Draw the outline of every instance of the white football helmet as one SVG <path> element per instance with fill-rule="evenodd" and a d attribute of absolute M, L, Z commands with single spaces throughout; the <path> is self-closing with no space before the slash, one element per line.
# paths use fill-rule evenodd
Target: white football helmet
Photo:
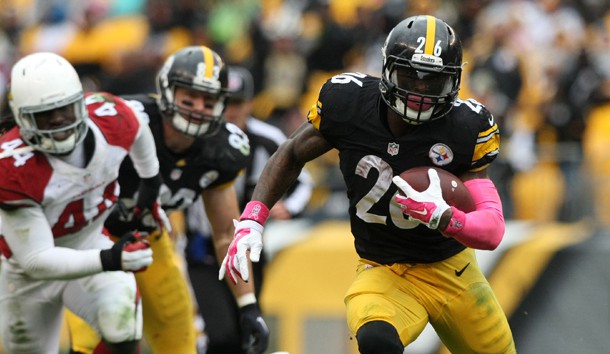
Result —
<path fill-rule="evenodd" d="M 87 130 L 86 120 L 88 116 L 85 106 L 83 88 L 77 72 L 67 60 L 54 53 L 41 52 L 26 56 L 18 61 L 12 68 L 9 98 L 9 104 L 24 141 L 38 150 L 53 154 L 66 154 L 72 151 L 85 137 Z M 56 128 L 43 130 L 38 128 L 35 117 L 37 113 L 58 109 L 72 104 L 76 120 L 72 123 Z M 56 135 L 64 136 L 69 133 L 67 137 L 60 139 L 55 139 Z"/>

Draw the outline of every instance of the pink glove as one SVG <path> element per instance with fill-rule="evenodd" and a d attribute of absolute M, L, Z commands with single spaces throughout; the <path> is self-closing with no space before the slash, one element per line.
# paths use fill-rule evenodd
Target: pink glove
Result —
<path fill-rule="evenodd" d="M 437 229 L 443 214 L 446 210 L 450 209 L 450 207 L 443 198 L 440 183 L 440 179 L 435 169 L 429 169 L 428 174 L 430 182 L 429 186 L 424 192 L 419 192 L 414 189 L 403 179 L 399 176 L 394 176 L 393 181 L 406 196 L 396 195 L 395 199 L 401 207 L 402 212 L 411 218 L 417 220 L 431 229 Z"/>
<path fill-rule="evenodd" d="M 249 257 L 251 262 L 258 262 L 260 258 L 260 254 L 263 248 L 262 235 L 264 228 L 264 224 L 269 214 L 269 210 L 262 202 L 251 201 L 247 205 L 239 221 L 234 220 L 235 231 L 234 238 L 229 247 L 227 254 L 223 260 L 219 272 L 219 279 L 222 280 L 227 272 L 231 280 L 236 284 L 237 282 L 236 274 L 244 281 L 249 281 L 249 273 L 248 250 L 250 254 Z"/>

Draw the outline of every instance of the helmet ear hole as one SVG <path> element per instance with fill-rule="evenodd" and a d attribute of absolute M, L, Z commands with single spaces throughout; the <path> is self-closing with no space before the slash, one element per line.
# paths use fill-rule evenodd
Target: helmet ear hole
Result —
<path fill-rule="evenodd" d="M 427 121 L 444 117 L 452 108 L 460 87 L 460 80 L 462 68 L 462 50 L 461 43 L 454 30 L 443 21 L 432 16 L 414 16 L 404 20 L 394 27 L 386 38 L 382 51 L 384 61 L 380 87 L 384 102 L 406 122 L 412 124 L 420 124 Z M 407 75 L 399 80 L 398 70 L 403 70 L 400 75 Z"/>
<path fill-rule="evenodd" d="M 219 55 L 214 51 L 204 46 L 190 46 L 176 52 L 166 59 L 157 76 L 158 105 L 168 122 L 176 129 L 189 136 L 208 136 L 216 133 L 221 123 L 226 101 L 228 80 L 227 67 Z M 183 87 L 189 90 L 205 93 L 207 97 L 214 97 L 215 103 L 212 108 L 197 109 L 186 107 L 178 106 L 175 101 L 177 87 Z"/>

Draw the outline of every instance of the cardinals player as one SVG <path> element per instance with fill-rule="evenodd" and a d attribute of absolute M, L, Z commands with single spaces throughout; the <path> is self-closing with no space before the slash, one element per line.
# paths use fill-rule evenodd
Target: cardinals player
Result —
<path fill-rule="evenodd" d="M 17 125 L 0 138 L 0 217 L 2 221 L 0 244 L 3 256 L 0 277 L 0 328 L 6 353 L 58 353 L 64 305 L 86 320 L 103 338 L 95 353 L 136 353 L 142 333 L 142 313 L 135 279 L 133 273 L 145 268 L 152 263 L 152 251 L 140 233 L 128 232 L 115 244 L 104 233 L 103 224 L 119 195 L 118 177 L 120 164 L 127 155 L 131 157 L 142 180 L 138 202 L 142 215 L 151 214 L 159 223 L 166 219 L 162 210 L 156 208 L 156 201 L 161 183 L 155 145 L 150 129 L 122 99 L 106 93 L 84 93 L 77 72 L 67 60 L 53 53 L 34 53 L 19 60 L 12 69 L 9 104 Z"/>
<path fill-rule="evenodd" d="M 154 138 L 163 182 L 159 199 L 162 208 L 169 214 L 174 211 L 180 211 L 196 203 L 205 203 L 207 216 L 213 231 L 213 243 L 218 255 L 224 255 L 232 238 L 233 219 L 239 216 L 238 202 L 234 185 L 235 181 L 245 168 L 250 149 L 247 135 L 236 126 L 224 121 L 223 114 L 227 98 L 227 66 L 218 53 L 205 46 L 188 46 L 177 51 L 168 57 L 157 74 L 157 94 L 141 94 L 122 97 L 145 116 Z M 187 283 L 180 268 L 180 261 L 168 233 L 149 230 L 148 218 L 133 219 L 134 205 L 139 196 L 136 170 L 129 158 L 121 165 L 119 180 L 121 187 L 118 205 L 105 222 L 107 230 L 117 236 L 134 229 L 150 231 L 149 241 L 154 253 L 154 261 L 147 271 L 136 274 L 136 280 L 143 299 L 144 336 L 153 353 L 197 354 L 197 346 L 192 304 Z M 269 332 L 260 311 L 252 283 L 239 283 L 227 296 L 233 298 L 239 306 L 241 330 L 237 343 L 249 354 L 261 354 L 267 349 Z M 89 354 L 100 340 L 76 316 L 68 315 L 72 344 L 71 353 Z"/>

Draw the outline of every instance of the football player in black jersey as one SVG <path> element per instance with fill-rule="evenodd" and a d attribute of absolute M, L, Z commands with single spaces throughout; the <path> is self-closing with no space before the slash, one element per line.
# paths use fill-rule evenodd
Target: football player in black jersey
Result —
<path fill-rule="evenodd" d="M 489 111 L 477 101 L 457 99 L 462 68 L 462 48 L 456 32 L 443 21 L 432 16 L 415 16 L 403 20 L 390 32 L 382 49 L 384 60 L 381 78 L 355 73 L 345 73 L 330 78 L 321 88 L 318 100 L 308 114 L 308 122 L 298 129 L 268 162 L 249 202 L 236 225 L 235 237 L 223 262 L 219 277 L 229 276 L 233 281 L 249 279 L 248 259 L 257 261 L 262 247 L 261 236 L 269 210 L 295 180 L 305 163 L 334 148 L 339 151 L 340 167 L 346 184 L 352 233 L 360 259 L 355 280 L 347 292 L 345 299 L 348 326 L 356 336 L 362 354 L 400 354 L 407 345 L 416 339 L 429 321 L 452 353 L 515 353 L 515 347 L 508 321 L 488 282 L 478 267 L 474 249 L 496 249 L 503 236 L 505 227 L 500 198 L 485 169 L 496 159 L 499 149 L 498 127 Z M 477 210 L 466 213 L 448 205 L 442 198 L 437 174 L 432 171 L 430 187 L 422 193 L 415 192 L 397 175 L 415 166 L 437 166 L 461 177 L 473 197 Z M 405 198 L 398 195 L 398 184 L 405 193 Z"/>
<path fill-rule="evenodd" d="M 225 283 L 218 281 L 219 264 L 212 241 L 210 229 L 202 203 L 196 203 L 187 209 L 187 227 L 188 243 L 186 249 L 186 258 L 188 265 L 188 270 L 199 311 L 205 324 L 205 330 L 208 340 L 207 354 L 247 354 L 240 347 L 239 339 L 240 331 L 239 312 L 235 302 L 230 295 L 230 289 Z M 269 158 L 287 138 L 279 128 L 251 116 L 254 92 L 254 83 L 251 73 L 244 67 L 230 66 L 228 90 L 230 94 L 224 116 L 225 120 L 235 124 L 245 132 L 249 139 L 251 151 L 245 173 L 237 179 L 236 188 L 241 208 L 249 201 L 263 167 Z M 292 187 L 288 190 L 286 194 L 270 211 L 271 218 L 275 220 L 284 220 L 291 219 L 304 211 L 312 193 L 312 181 L 307 171 L 303 170 Z M 261 259 L 252 265 L 255 292 L 258 297 L 262 289 L 264 268 L 266 264 L 265 255 L 261 253 Z"/>
<path fill-rule="evenodd" d="M 191 46 L 179 50 L 166 60 L 157 77 L 158 95 L 138 95 L 123 98 L 147 120 L 154 135 L 163 183 L 159 197 L 162 208 L 169 214 L 173 211 L 183 209 L 194 203 L 201 196 L 213 231 L 214 245 L 217 254 L 224 255 L 232 238 L 233 222 L 240 214 L 234 183 L 245 168 L 250 148 L 247 136 L 236 126 L 222 119 L 227 97 L 227 66 L 216 52 L 204 46 Z M 153 252 L 153 264 L 145 271 L 137 274 L 136 278 L 143 301 L 144 336 L 154 353 L 196 353 L 196 330 L 194 326 L 193 308 L 186 280 L 180 270 L 178 259 L 168 234 L 160 234 L 153 231 L 149 238 Z M 146 215 L 140 215 L 134 209 L 138 180 L 133 163 L 127 159 L 121 167 L 119 176 L 121 208 L 116 209 L 104 225 L 112 235 L 121 235 L 123 230 L 149 230 L 149 221 Z M 243 331 L 242 342 L 250 354 L 262 354 L 267 348 L 268 330 L 260 313 L 252 282 L 230 287 L 238 305 Z M 90 353 L 96 338 L 86 334 L 87 330 L 71 315 L 69 319 L 73 352 Z"/>

